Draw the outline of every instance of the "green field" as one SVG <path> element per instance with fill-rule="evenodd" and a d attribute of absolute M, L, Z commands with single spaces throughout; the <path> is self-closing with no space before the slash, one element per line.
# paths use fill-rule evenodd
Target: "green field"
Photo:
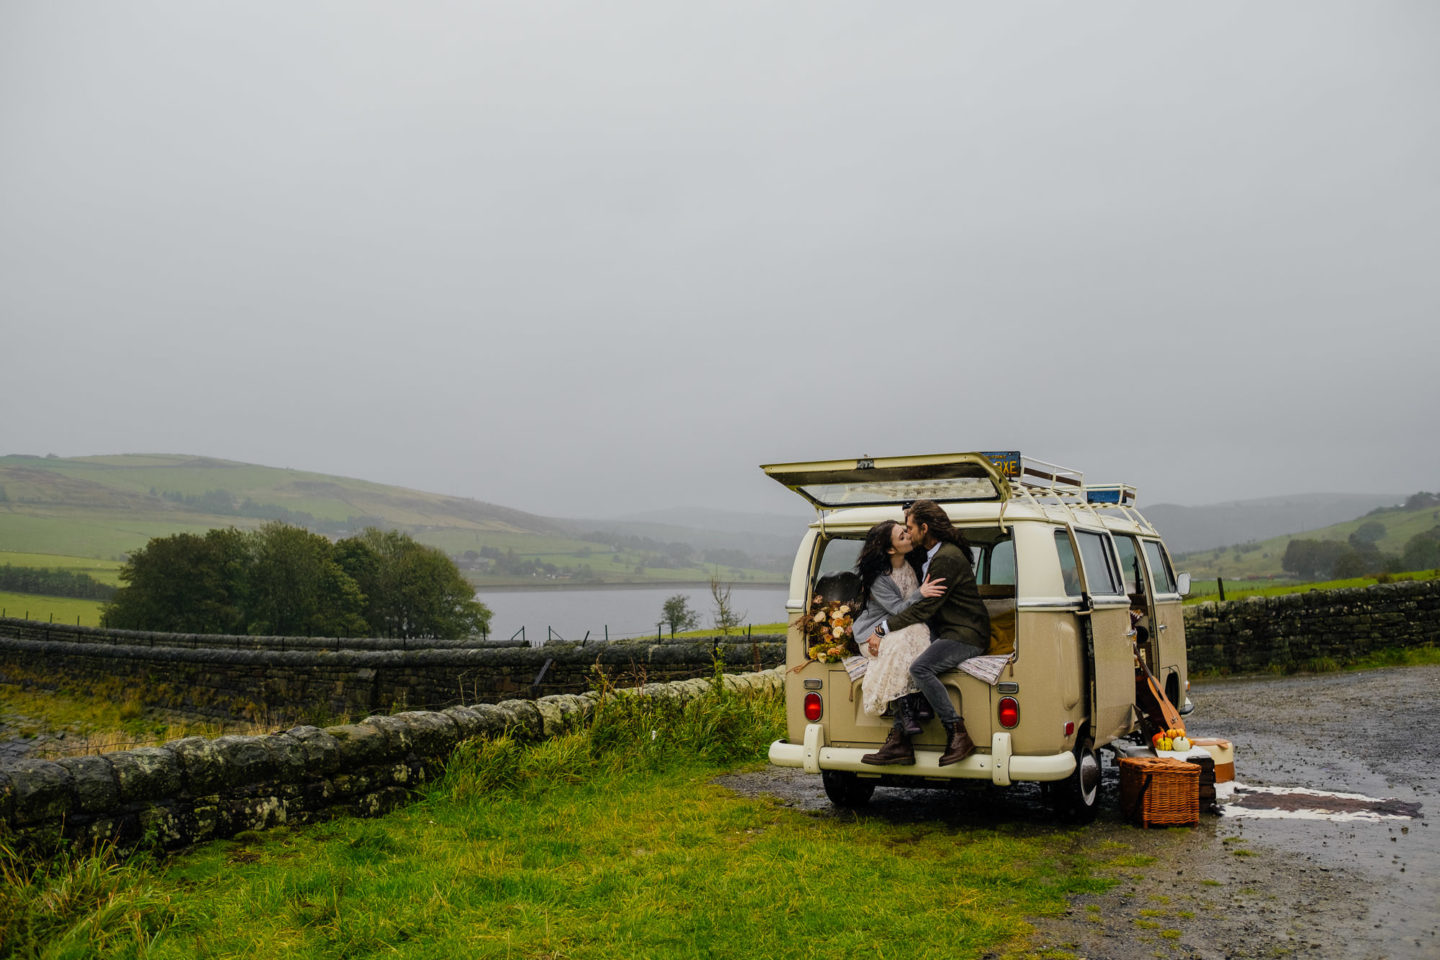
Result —
<path fill-rule="evenodd" d="M 6 565 L 42 569 L 61 569 L 86 574 L 100 582 L 116 586 L 120 584 L 118 573 L 122 565 L 120 561 L 50 554 L 20 553 L 0 551 L 0 566 Z"/>
<path fill-rule="evenodd" d="M 1177 570 L 1186 570 L 1194 577 L 1212 580 L 1217 576 L 1224 577 L 1228 585 L 1231 580 L 1257 579 L 1286 576 L 1280 563 L 1291 539 L 1332 540 L 1343 542 L 1365 522 L 1376 521 L 1384 525 L 1386 533 L 1376 544 L 1380 552 L 1399 555 L 1410 538 L 1440 525 L 1440 509 L 1407 510 L 1395 508 L 1309 532 L 1290 534 L 1240 545 L 1176 555 L 1173 559 Z"/>
<path fill-rule="evenodd" d="M 1286 582 L 1276 583 L 1268 580 L 1232 582 L 1226 578 L 1226 601 L 1232 601 L 1257 596 L 1269 597 L 1303 593 L 1315 590 L 1325 590 L 1370 587 L 1380 582 L 1380 578 L 1369 576 L 1316 582 Z M 1219 600 L 1214 581 L 1197 582 L 1184 603 L 1189 604 Z M 1385 582 L 1434 579 L 1437 571 L 1417 571 L 1390 575 Z"/>
<path fill-rule="evenodd" d="M 99 601 L 16 593 L 0 592 L 0 616 L 85 626 L 99 626 L 100 612 L 102 605 Z"/>

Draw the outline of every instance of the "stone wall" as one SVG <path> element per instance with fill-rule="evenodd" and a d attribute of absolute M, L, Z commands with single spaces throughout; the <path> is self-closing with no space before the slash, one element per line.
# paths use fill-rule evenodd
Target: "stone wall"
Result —
<path fill-rule="evenodd" d="M 1320 665 L 1323 660 L 1342 665 L 1378 649 L 1436 645 L 1440 640 L 1440 580 L 1395 582 L 1362 588 L 1314 591 L 1275 597 L 1257 597 L 1223 603 L 1209 602 L 1186 608 L 1185 624 L 1190 672 L 1233 674 L 1299 670 Z"/>
<path fill-rule="evenodd" d="M 42 856 L 62 843 L 112 839 L 123 847 L 144 840 L 172 848 L 282 824 L 306 823 L 342 814 L 375 817 L 409 800 L 416 786 L 439 771 L 455 746 L 464 739 L 507 733 L 525 741 L 539 741 L 583 724 L 593 716 L 599 693 L 450 707 L 440 712 L 410 711 L 324 728 L 298 726 L 266 736 L 191 737 L 156 747 L 56 760 L 18 760 L 0 766 L 0 834 L 10 845 Z M 683 703 L 705 694 L 714 680 L 694 679 L 641 687 L 637 693 Z M 722 683 L 738 691 L 779 691 L 783 686 L 783 668 L 754 673 L 724 675 Z"/>
<path fill-rule="evenodd" d="M 120 688 L 149 705 L 195 714 L 274 725 L 416 709 L 442 709 L 449 705 L 582 692 L 592 688 L 596 666 L 612 678 L 662 682 L 704 676 L 712 672 L 717 653 L 731 670 L 764 669 L 784 662 L 784 638 L 772 636 L 654 643 L 559 644 L 536 648 L 374 638 L 299 638 L 218 636 L 120 631 L 0 619 L 0 681 L 116 695 Z"/>

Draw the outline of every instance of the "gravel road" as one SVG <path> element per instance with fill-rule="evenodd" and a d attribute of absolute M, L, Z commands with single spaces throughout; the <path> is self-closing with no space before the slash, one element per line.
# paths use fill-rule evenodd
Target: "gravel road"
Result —
<path fill-rule="evenodd" d="M 939 819 L 961 829 L 968 825 L 1025 824 L 1062 842 L 1099 843 L 1116 840 L 1154 858 L 1153 864 L 1123 871 L 1123 881 L 1106 894 L 1077 897 L 1063 917 L 1035 919 L 1034 956 L 1122 960 L 1294 957 L 1315 960 L 1432 960 L 1440 956 L 1440 827 L 1434 824 L 1440 793 L 1440 667 L 1413 667 L 1340 674 L 1198 682 L 1190 693 L 1198 707 L 1186 723 L 1194 735 L 1224 737 L 1235 743 L 1238 790 L 1219 815 L 1204 815 L 1200 827 L 1141 830 L 1127 825 L 1118 815 L 1118 775 L 1107 753 L 1100 818 L 1078 834 L 1055 827 L 1035 787 L 973 792 L 879 789 L 864 815 L 900 820 Z M 738 793 L 767 795 L 817 816 L 855 816 L 831 807 L 815 776 L 769 768 L 719 779 Z M 1282 787 L 1357 796 L 1334 798 L 1282 794 Z"/>

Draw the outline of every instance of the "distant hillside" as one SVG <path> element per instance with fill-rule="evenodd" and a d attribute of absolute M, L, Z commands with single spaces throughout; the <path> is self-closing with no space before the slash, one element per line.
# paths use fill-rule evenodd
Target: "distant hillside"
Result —
<path fill-rule="evenodd" d="M 1185 553 L 1175 558 L 1177 566 L 1197 577 L 1207 579 L 1219 576 L 1230 578 L 1286 577 L 1280 562 L 1291 539 L 1346 541 L 1364 523 L 1375 521 L 1384 527 L 1384 534 L 1374 544 L 1384 554 L 1400 555 L 1410 538 L 1440 525 L 1440 509 L 1429 507 L 1407 510 L 1401 506 L 1385 509 L 1377 509 L 1343 522 L 1315 529 L 1284 534 L 1266 539 Z"/>
<path fill-rule="evenodd" d="M 662 537 L 586 540 L 587 523 L 546 518 L 484 502 L 315 473 L 184 455 L 151 454 L 70 458 L 12 455 L 0 457 L 0 551 L 119 560 L 154 537 L 226 526 L 252 528 L 271 520 L 281 520 L 338 538 L 371 526 L 401 530 L 456 557 L 477 583 L 516 583 L 703 581 L 714 572 L 729 580 L 780 580 L 778 572 L 755 569 L 749 551 L 706 560 L 701 549 L 670 546 Z"/>
<path fill-rule="evenodd" d="M 1171 504 L 1141 505 L 1142 512 L 1162 533 L 1172 552 L 1183 553 L 1264 540 L 1277 536 L 1315 530 L 1356 518 L 1374 509 L 1398 505 L 1406 499 L 1405 494 L 1300 494 L 1281 497 L 1269 497 L 1192 507 Z"/>
<path fill-rule="evenodd" d="M 638 514 L 611 520 L 572 520 L 562 521 L 574 534 L 596 531 L 642 537 L 661 542 L 683 542 L 698 549 L 737 550 L 753 555 L 785 558 L 787 570 L 801 536 L 814 518 L 814 512 L 800 507 L 791 515 L 746 513 L 694 507 Z"/>

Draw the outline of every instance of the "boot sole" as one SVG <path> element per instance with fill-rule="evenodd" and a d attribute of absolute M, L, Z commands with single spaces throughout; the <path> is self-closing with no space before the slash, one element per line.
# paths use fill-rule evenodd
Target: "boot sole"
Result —
<path fill-rule="evenodd" d="M 870 759 L 870 755 L 861 757 L 861 762 L 868 765 L 915 765 L 915 760 L 913 756 L 908 758 L 902 757 L 897 758 L 875 759 Z"/>

